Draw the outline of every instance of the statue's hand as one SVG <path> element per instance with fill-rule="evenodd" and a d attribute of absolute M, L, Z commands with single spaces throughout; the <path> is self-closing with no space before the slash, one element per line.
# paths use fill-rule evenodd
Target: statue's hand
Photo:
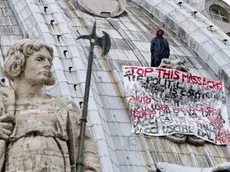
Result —
<path fill-rule="evenodd" d="M 14 116 L 15 104 L 15 93 L 13 89 L 6 87 L 0 87 L 0 116 L 4 116 L 5 114 L 9 114 L 13 116 Z"/>
<path fill-rule="evenodd" d="M 84 172 L 99 172 L 100 170 L 99 169 L 99 165 L 94 162 L 95 160 L 95 159 L 91 157 L 92 158 L 88 158 L 90 159 L 86 161 L 88 162 L 84 162 L 85 169 Z"/>
<path fill-rule="evenodd" d="M 14 117 L 10 115 L 6 114 L 8 115 L 1 116 L 0 119 L 0 139 L 6 140 L 6 141 L 8 140 L 10 135 L 11 135 L 13 128 L 13 124 L 11 123 L 14 123 Z"/>
<path fill-rule="evenodd" d="M 7 140 L 8 140 L 10 135 L 11 135 L 13 129 L 13 125 L 15 122 L 14 114 L 15 110 L 15 94 L 13 89 L 6 87 L 0 87 L 0 139 Z"/>

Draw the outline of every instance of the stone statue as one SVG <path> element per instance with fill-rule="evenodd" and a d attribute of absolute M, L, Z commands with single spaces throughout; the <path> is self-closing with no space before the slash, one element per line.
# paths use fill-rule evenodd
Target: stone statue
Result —
<path fill-rule="evenodd" d="M 79 120 L 81 115 L 77 108 L 73 103 L 62 97 L 56 97 L 45 95 L 43 91 L 43 86 L 48 85 L 53 85 L 55 80 L 51 72 L 51 68 L 53 59 L 53 49 L 49 46 L 44 44 L 37 40 L 25 39 L 17 42 L 8 51 L 4 64 L 4 71 L 5 75 L 12 83 L 12 88 L 0 87 L 0 105 L 1 109 L 0 126 L 0 165 L 3 172 L 14 172 L 18 171 L 29 172 L 76 172 L 76 155 L 80 130 Z M 99 161 L 94 142 L 92 140 L 88 129 L 87 128 L 85 141 L 84 168 L 84 172 L 99 172 Z"/>
<path fill-rule="evenodd" d="M 173 142 L 181 144 L 186 142 L 193 145 L 199 146 L 203 146 L 205 144 L 205 140 L 204 140 L 192 135 L 188 135 L 178 134 L 175 134 L 171 135 L 165 136 L 167 137 L 165 138 Z M 161 63 L 159 67 L 164 68 L 172 69 L 177 70 L 183 72 L 189 72 L 189 70 L 186 66 L 186 61 L 183 61 L 179 59 L 174 59 L 176 60 L 170 59 L 162 59 Z"/>

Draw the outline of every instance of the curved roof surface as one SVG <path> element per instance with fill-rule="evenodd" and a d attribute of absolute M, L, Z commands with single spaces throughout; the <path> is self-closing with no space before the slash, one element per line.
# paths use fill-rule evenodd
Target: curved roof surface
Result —
<path fill-rule="evenodd" d="M 91 30 L 94 20 L 98 21 L 97 22 L 98 35 L 100 30 L 105 31 L 111 35 L 112 47 L 108 55 L 104 58 L 99 57 L 100 50 L 96 49 L 93 67 L 91 92 L 89 106 L 89 123 L 95 140 L 97 144 L 103 172 L 145 172 L 149 170 L 154 170 L 155 163 L 160 162 L 166 162 L 196 167 L 209 167 L 230 160 L 230 150 L 228 146 L 216 146 L 208 143 L 202 147 L 197 147 L 187 144 L 179 145 L 168 141 L 162 137 L 146 137 L 142 135 L 135 135 L 131 133 L 131 127 L 130 120 L 127 113 L 128 108 L 125 98 L 125 93 L 123 84 L 122 65 L 136 65 L 149 66 L 150 56 L 149 48 L 150 46 L 150 41 L 153 37 L 157 28 L 162 25 L 159 21 L 134 2 L 127 2 L 126 10 L 127 14 L 120 17 L 121 18 L 108 19 L 93 17 L 78 10 L 75 10 L 68 0 L 64 1 L 60 0 L 32 1 L 28 2 L 24 0 L 0 0 L 0 16 L 4 19 L 0 24 L 0 33 L 1 49 L 4 55 L 11 44 L 17 39 L 22 38 L 25 33 L 32 38 L 38 38 L 43 40 L 54 48 L 54 73 L 58 83 L 53 87 L 47 87 L 47 93 L 55 95 L 61 95 L 69 98 L 77 104 L 82 100 L 86 72 L 89 43 L 83 40 L 75 41 L 79 35 L 88 34 Z M 165 28 L 165 36 L 169 41 L 171 52 L 171 56 L 185 60 L 193 73 L 209 78 L 218 79 L 218 77 L 206 62 L 199 58 L 197 54 L 193 52 L 192 48 L 184 43 L 171 31 Z M 47 13 L 44 12 L 44 5 L 49 7 Z M 68 50 L 67 56 L 63 56 L 63 50 Z M 52 19 L 54 19 L 53 27 L 49 24 Z M 73 67 L 71 74 L 68 69 L 70 66 Z M 60 41 L 57 40 L 57 35 L 61 35 Z M 221 61 L 222 56 L 218 56 Z M 73 86 L 77 83 L 77 87 Z"/>

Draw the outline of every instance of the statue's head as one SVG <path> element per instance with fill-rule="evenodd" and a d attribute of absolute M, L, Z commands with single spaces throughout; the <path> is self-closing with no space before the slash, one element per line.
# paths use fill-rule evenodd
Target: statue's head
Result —
<path fill-rule="evenodd" d="M 51 69 L 53 58 L 53 48 L 43 43 L 38 40 L 30 39 L 24 39 L 18 41 L 8 50 L 6 60 L 5 58 L 4 67 L 4 73 L 6 77 L 13 81 L 14 81 L 18 78 L 23 78 L 29 82 L 36 84 L 45 85 L 54 85 L 55 81 L 55 80 L 52 74 Z"/>

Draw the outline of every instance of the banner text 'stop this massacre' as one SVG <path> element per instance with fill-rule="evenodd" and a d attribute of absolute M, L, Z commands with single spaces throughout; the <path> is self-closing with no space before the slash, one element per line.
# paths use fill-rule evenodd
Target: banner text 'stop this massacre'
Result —
<path fill-rule="evenodd" d="M 223 82 L 204 78 L 199 76 L 170 69 L 132 66 L 123 66 L 124 83 L 126 92 L 126 98 L 129 105 L 129 114 L 132 120 L 133 133 L 143 133 L 154 136 L 162 136 L 177 133 L 188 135 L 194 135 L 207 141 L 217 144 L 230 144 L 230 132 L 227 114 L 226 101 Z"/>
<path fill-rule="evenodd" d="M 197 84 L 203 86 L 205 86 L 211 89 L 215 89 L 222 90 L 223 88 L 222 82 L 220 81 L 216 81 L 205 78 L 200 77 L 200 76 L 193 75 L 190 73 L 186 73 L 174 70 L 162 68 L 143 67 L 131 66 L 125 66 L 123 72 L 124 70 L 124 76 L 136 76 L 136 80 L 141 80 L 142 78 L 140 77 L 150 77 L 155 73 L 158 78 L 168 79 L 173 80 L 181 80 L 182 83 L 188 82 L 187 83 Z"/>

